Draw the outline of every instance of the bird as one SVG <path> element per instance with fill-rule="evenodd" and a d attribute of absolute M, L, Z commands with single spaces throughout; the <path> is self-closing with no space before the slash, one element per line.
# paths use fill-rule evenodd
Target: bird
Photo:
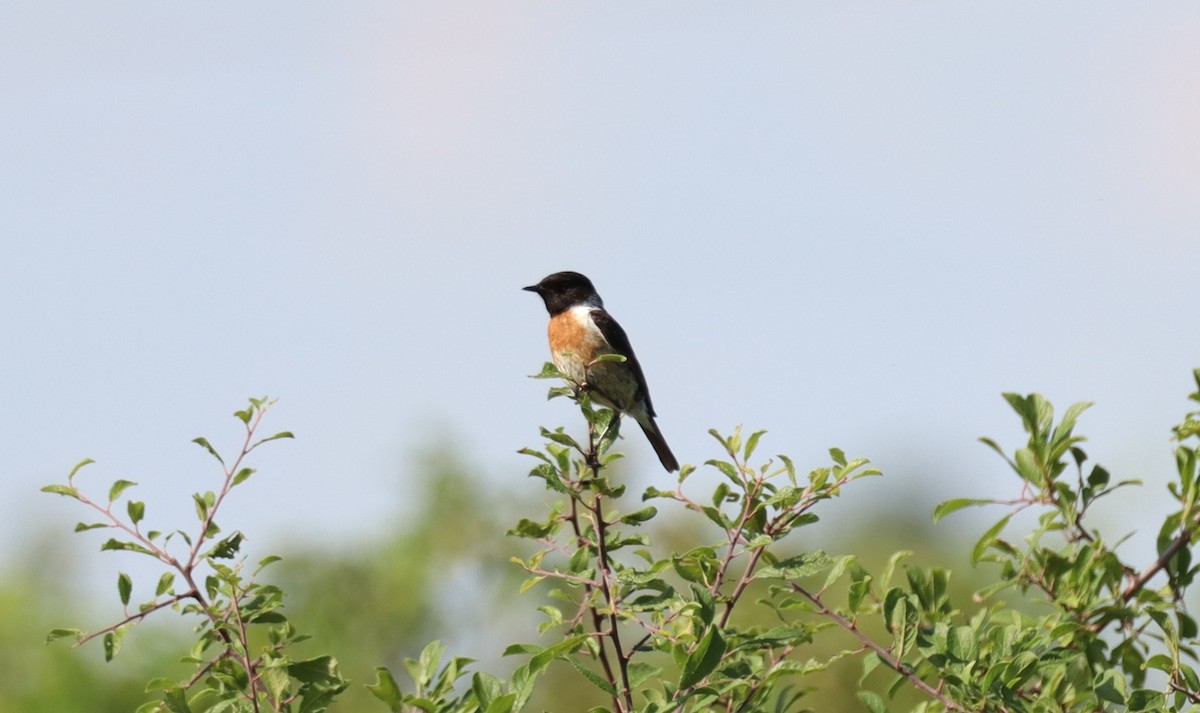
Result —
<path fill-rule="evenodd" d="M 677 471 L 679 466 L 655 420 L 656 416 L 643 372 L 624 329 L 605 309 L 601 298 L 588 278 L 579 272 L 565 271 L 549 275 L 536 284 L 522 288 L 541 296 L 549 315 L 548 336 L 553 363 L 568 380 L 587 389 L 593 400 L 620 413 L 630 415 L 641 427 L 667 472 Z M 596 361 L 599 356 L 618 353 L 625 361 L 611 360 Z"/>

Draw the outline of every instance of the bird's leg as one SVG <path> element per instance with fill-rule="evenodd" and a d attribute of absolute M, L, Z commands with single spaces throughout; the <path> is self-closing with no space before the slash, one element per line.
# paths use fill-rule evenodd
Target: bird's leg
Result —
<path fill-rule="evenodd" d="M 591 387 L 588 379 L 590 370 L 591 364 L 584 365 L 582 380 L 576 383 L 576 388 L 579 393 L 587 393 L 591 391 Z"/>

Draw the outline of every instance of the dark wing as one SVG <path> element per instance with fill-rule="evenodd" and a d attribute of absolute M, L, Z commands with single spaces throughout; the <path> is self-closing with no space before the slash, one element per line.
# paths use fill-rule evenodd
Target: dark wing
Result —
<path fill-rule="evenodd" d="M 625 364 L 629 367 L 636 379 L 639 389 L 639 397 L 644 402 L 647 413 L 652 417 L 656 415 L 652 405 L 645 378 L 626 333 L 613 317 L 602 309 L 593 309 L 590 315 L 605 339 L 615 352 L 627 358 Z"/>

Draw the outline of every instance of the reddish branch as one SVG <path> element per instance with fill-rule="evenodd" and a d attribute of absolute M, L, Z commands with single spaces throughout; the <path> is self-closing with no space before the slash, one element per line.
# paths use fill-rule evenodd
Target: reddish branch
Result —
<path fill-rule="evenodd" d="M 912 685 L 943 704 L 947 710 L 966 711 L 963 707 L 926 682 L 887 649 L 880 645 L 859 629 L 855 623 L 847 619 L 825 605 L 820 598 L 799 585 L 791 583 L 791 589 L 806 598 L 817 607 L 818 613 L 830 619 L 857 638 L 864 647 L 874 652 L 884 664 L 909 680 Z"/>

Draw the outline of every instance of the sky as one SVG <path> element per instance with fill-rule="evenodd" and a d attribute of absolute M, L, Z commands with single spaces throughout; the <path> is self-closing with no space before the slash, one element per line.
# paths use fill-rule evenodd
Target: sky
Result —
<path fill-rule="evenodd" d="M 804 470 L 825 464 L 827 447 L 870 458 L 886 472 L 832 506 L 825 528 L 857 527 L 872 508 L 904 508 L 922 517 L 949 496 L 1014 496 L 1020 487 L 979 435 L 1016 449 L 1024 439 L 1000 392 L 1043 392 L 1059 407 L 1096 400 L 1080 425 L 1090 453 L 1118 476 L 1146 480 L 1113 514 L 1116 531 L 1156 530 L 1173 466 L 1169 427 L 1184 415 L 1200 350 L 1195 308 L 1200 226 L 1200 7 L 1193 3 L 679 3 L 65 3 L 37 0 L 0 7 L 0 302 L 0 423 L 5 493 L 0 505 L 0 566 L 29 548 L 29 540 L 91 518 L 72 502 L 37 492 L 90 456 L 80 482 L 99 496 L 115 478 L 137 481 L 152 526 L 191 522 L 190 492 L 218 485 L 212 461 L 189 440 L 202 434 L 227 451 L 241 442 L 233 412 L 252 395 L 279 398 L 265 428 L 297 434 L 256 454 L 258 473 L 229 504 L 224 525 L 249 530 L 254 547 L 344 546 L 387 530 L 419 508 L 420 454 L 450 444 L 494 497 L 539 498 L 520 447 L 537 445 L 538 426 L 580 428 L 577 413 L 531 378 L 548 358 L 543 306 L 521 287 L 567 268 L 588 274 L 638 350 L 665 434 L 681 461 L 698 464 L 721 455 L 706 430 L 769 429 L 760 451 L 790 454 Z M 631 481 L 640 486 L 670 482 L 636 429 L 624 442 Z M 90 552 L 99 537 L 65 543 L 68 553 Z"/>

